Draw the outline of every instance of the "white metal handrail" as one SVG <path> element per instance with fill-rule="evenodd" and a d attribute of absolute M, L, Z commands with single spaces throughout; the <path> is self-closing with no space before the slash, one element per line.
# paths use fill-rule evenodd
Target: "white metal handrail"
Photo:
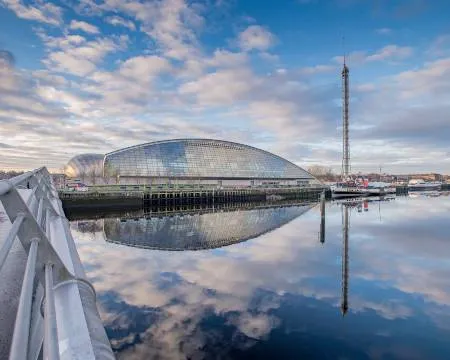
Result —
<path fill-rule="evenodd" d="M 43 348 L 44 359 L 115 359 L 95 305 L 95 290 L 86 278 L 57 193 L 47 169 L 43 167 L 8 180 L 0 181 L 0 200 L 12 225 L 0 250 L 0 272 L 4 265 L 15 239 L 19 239 L 23 247 L 28 254 L 11 344 L 9 360 L 38 359 Z"/>

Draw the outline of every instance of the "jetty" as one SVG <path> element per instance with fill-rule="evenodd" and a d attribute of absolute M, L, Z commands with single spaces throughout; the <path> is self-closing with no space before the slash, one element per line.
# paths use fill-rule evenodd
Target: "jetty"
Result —
<path fill-rule="evenodd" d="M 326 192 L 327 198 L 331 198 L 331 193 L 328 187 L 322 185 L 305 187 L 260 188 L 256 187 L 241 188 L 237 187 L 224 188 L 210 187 L 199 188 L 187 187 L 169 187 L 161 188 L 144 185 L 139 186 L 133 185 L 126 186 L 114 187 L 97 187 L 85 192 L 79 192 L 60 190 L 59 195 L 65 209 L 79 208 L 126 207 L 133 208 L 146 207 L 182 205 L 188 206 L 200 204 L 216 204 L 238 202 L 262 202 L 274 200 L 309 200 L 318 201 L 322 192 Z"/>

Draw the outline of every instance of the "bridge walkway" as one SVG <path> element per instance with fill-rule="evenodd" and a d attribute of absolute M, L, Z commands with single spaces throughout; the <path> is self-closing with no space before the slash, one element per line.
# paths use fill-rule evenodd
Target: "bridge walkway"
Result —
<path fill-rule="evenodd" d="M 55 359 L 115 359 L 96 307 L 95 292 L 91 284 L 87 280 L 70 231 L 68 221 L 65 216 L 58 195 L 46 168 L 40 168 L 6 181 L 0 181 L 0 359 L 22 360 Z"/>

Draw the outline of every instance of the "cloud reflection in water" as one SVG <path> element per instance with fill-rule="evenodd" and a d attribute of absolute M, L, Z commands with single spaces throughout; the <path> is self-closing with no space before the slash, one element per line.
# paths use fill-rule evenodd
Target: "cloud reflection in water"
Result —
<path fill-rule="evenodd" d="M 449 197 L 411 199 L 403 198 L 381 203 L 370 203 L 367 213 L 350 208 L 349 261 L 349 311 L 344 320 L 340 314 L 341 296 L 342 211 L 340 206 L 333 204 L 327 206 L 326 243 L 321 245 L 318 237 L 320 215 L 317 207 L 287 223 L 283 226 L 247 241 L 216 249 L 177 252 L 141 249 L 105 242 L 103 224 L 114 219 L 72 222 L 72 227 L 82 259 L 97 291 L 100 310 L 118 358 L 136 359 L 273 358 L 331 358 L 384 359 L 445 358 L 450 348 L 446 340 L 449 334 L 450 277 L 449 248 L 444 234 L 450 230 L 446 224 L 450 203 Z M 425 239 L 424 232 L 415 229 L 428 228 L 433 225 Z M 168 223 L 160 231 L 175 231 Z M 243 211 L 236 211 L 236 219 L 243 219 Z M 163 233 L 157 233 L 157 237 L 164 241 Z M 209 229 L 214 229 L 214 224 L 208 222 Z"/>

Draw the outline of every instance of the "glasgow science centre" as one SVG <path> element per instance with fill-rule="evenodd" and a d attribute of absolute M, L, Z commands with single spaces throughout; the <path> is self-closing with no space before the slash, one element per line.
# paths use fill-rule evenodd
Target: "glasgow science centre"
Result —
<path fill-rule="evenodd" d="M 174 182 L 181 184 L 203 184 L 221 186 L 259 186 L 263 185 L 304 186 L 317 183 L 316 179 L 308 172 L 289 161 L 269 152 L 246 145 L 227 141 L 206 139 L 176 139 L 146 143 L 114 151 L 105 155 L 99 154 L 85 154 L 77 155 L 69 161 L 65 168 L 66 177 L 87 179 L 92 178 L 102 179 L 107 183 L 111 178 L 122 184 L 158 184 Z"/>

